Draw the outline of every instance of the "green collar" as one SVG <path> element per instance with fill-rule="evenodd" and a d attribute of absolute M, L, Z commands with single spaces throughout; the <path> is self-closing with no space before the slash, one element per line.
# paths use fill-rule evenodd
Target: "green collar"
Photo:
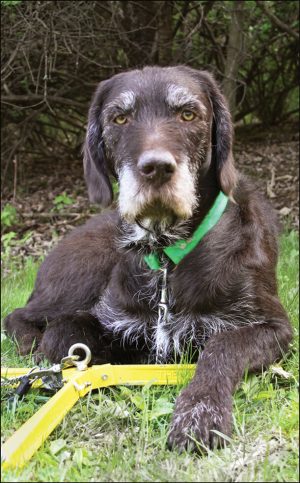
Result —
<path fill-rule="evenodd" d="M 222 192 L 220 192 L 211 208 L 195 231 L 190 239 L 186 240 L 179 240 L 174 244 L 163 249 L 163 251 L 174 264 L 178 264 L 183 258 L 195 248 L 203 237 L 207 234 L 209 230 L 215 226 L 221 217 L 227 205 L 228 197 Z M 158 270 L 161 268 L 161 263 L 157 251 L 144 256 L 144 260 L 151 269 Z"/>

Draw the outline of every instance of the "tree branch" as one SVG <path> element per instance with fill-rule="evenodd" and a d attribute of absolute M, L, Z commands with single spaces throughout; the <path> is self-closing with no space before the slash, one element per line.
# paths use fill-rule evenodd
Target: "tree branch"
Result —
<path fill-rule="evenodd" d="M 27 95 L 10 95 L 1 97 L 1 103 L 13 103 L 17 104 L 25 102 L 46 101 L 57 103 L 65 105 L 77 107 L 81 109 L 84 109 L 88 106 L 84 104 L 77 101 L 57 96 L 47 96 L 46 99 L 43 95 L 33 94 Z"/>
<path fill-rule="evenodd" d="M 272 23 L 285 32 L 292 36 L 297 40 L 299 41 L 299 34 L 291 28 L 270 11 L 266 4 L 266 2 L 261 0 L 257 0 L 256 3 L 263 11 L 269 18 L 272 22 Z"/>

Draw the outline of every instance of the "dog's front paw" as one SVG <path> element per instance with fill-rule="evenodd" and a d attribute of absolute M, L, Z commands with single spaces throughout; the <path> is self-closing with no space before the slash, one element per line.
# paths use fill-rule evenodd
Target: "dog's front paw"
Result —
<path fill-rule="evenodd" d="M 225 441 L 222 437 L 212 431 L 215 430 L 226 435 L 230 435 L 231 431 L 231 398 L 226 398 L 220 403 L 213 395 L 196 392 L 192 387 L 188 386 L 180 395 L 177 399 L 170 430 L 168 438 L 168 445 L 170 449 L 176 448 L 180 451 L 187 450 L 197 450 L 202 451 L 206 448 L 213 448 L 219 446 L 223 446 Z"/>

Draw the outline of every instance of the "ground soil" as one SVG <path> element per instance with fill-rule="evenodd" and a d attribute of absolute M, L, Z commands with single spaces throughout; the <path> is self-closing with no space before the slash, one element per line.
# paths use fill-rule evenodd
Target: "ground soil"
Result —
<path fill-rule="evenodd" d="M 39 257 L 45 255 L 58 239 L 68 232 L 76 225 L 81 224 L 93 214 L 99 211 L 98 206 L 91 206 L 88 201 L 86 188 L 83 178 L 82 162 L 79 158 L 76 163 L 61 162 L 48 167 L 40 163 L 26 163 L 26 169 L 21 166 L 18 174 L 16 196 L 13 197 L 13 186 L 5 186 L 2 195 L 2 210 L 6 203 L 14 204 L 18 213 L 18 222 L 9 227 L 2 226 L 4 234 L 13 231 L 17 234 L 14 240 L 19 241 L 11 244 L 10 255 L 21 255 L 23 259 L 28 256 Z M 298 228 L 299 222 L 299 169 L 298 165 L 299 153 L 299 136 L 297 124 L 291 124 L 266 130 L 259 126 L 247 126 L 237 128 L 235 137 L 234 152 L 237 168 L 257 181 L 258 187 L 271 201 L 283 222 L 291 227 Z M 53 202 L 56 197 L 64 192 L 75 201 L 57 211 Z"/>

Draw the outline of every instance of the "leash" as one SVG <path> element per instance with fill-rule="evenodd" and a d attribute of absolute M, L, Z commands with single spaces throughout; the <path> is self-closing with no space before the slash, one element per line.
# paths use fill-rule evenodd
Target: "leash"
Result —
<path fill-rule="evenodd" d="M 222 216 L 228 204 L 228 197 L 221 191 L 220 191 L 213 204 L 208 212 L 189 239 L 185 240 L 178 240 L 172 245 L 162 248 L 160 251 L 156 250 L 144 256 L 144 260 L 150 269 L 162 272 L 162 277 L 160 291 L 160 300 L 158 304 L 158 315 L 156 327 L 156 363 L 160 363 L 163 359 L 163 343 L 165 331 L 168 323 L 169 317 L 168 292 L 168 281 L 167 262 L 171 261 L 175 266 L 182 261 L 184 257 L 194 250 L 203 238 L 218 222 Z"/>
<path fill-rule="evenodd" d="M 81 398 L 94 389 L 119 385 L 144 385 L 150 382 L 154 385 L 175 385 L 182 383 L 191 378 L 195 370 L 195 364 L 135 365 L 117 365 L 105 364 L 88 367 L 91 357 L 91 352 L 85 344 L 75 344 L 69 349 L 68 356 L 62 359 L 61 363 L 45 369 L 37 367 L 31 369 L 25 368 L 1 368 L 1 385 L 8 386 L 14 386 L 18 385 L 16 393 L 18 398 L 26 393 L 31 387 L 36 388 L 42 387 L 58 391 L 2 445 L 2 468 L 22 467 L 33 455 L 76 403 Z M 79 348 L 85 350 L 85 358 L 81 361 L 73 352 Z"/>

